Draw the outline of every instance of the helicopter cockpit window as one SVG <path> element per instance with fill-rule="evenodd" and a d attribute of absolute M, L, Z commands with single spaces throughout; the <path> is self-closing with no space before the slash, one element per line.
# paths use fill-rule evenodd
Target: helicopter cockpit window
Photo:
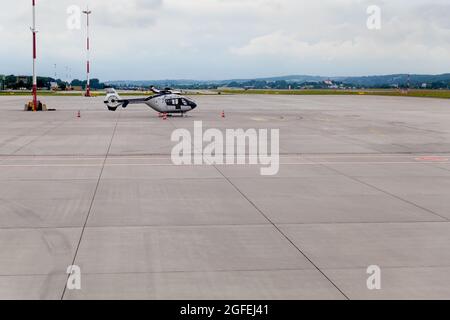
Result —
<path fill-rule="evenodd" d="M 167 105 L 170 106 L 175 106 L 179 104 L 179 100 L 178 102 L 179 99 L 167 99 L 166 102 Z"/>
<path fill-rule="evenodd" d="M 173 99 L 167 99 L 166 101 L 166 105 L 171 106 L 179 106 L 183 105 L 184 106 L 188 106 L 189 104 L 187 100 L 182 98 L 177 98 Z"/>

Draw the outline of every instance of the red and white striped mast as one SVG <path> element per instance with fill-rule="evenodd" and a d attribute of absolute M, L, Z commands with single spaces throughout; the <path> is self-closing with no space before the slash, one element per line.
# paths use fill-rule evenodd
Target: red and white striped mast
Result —
<path fill-rule="evenodd" d="M 91 12 L 87 6 L 87 10 L 83 11 L 84 15 L 85 13 L 87 17 L 87 70 L 87 78 L 86 91 L 85 95 L 86 97 L 90 97 L 91 96 L 90 89 L 90 42 L 89 23 L 89 16 L 92 12 L 92 10 Z"/>
<path fill-rule="evenodd" d="M 37 95 L 37 86 L 36 65 L 37 52 L 36 47 L 36 21 L 35 12 L 36 0 L 32 0 L 32 8 L 33 24 L 31 29 L 33 36 L 33 85 L 32 89 L 33 101 L 33 111 L 37 111 L 38 106 Z"/>

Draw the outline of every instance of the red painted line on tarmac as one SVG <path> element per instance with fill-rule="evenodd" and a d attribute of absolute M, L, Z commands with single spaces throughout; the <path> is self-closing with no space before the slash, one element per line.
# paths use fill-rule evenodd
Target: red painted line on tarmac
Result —
<path fill-rule="evenodd" d="M 431 162 L 446 162 L 450 160 L 447 158 L 436 156 L 427 156 L 423 157 L 415 158 L 416 161 Z"/>

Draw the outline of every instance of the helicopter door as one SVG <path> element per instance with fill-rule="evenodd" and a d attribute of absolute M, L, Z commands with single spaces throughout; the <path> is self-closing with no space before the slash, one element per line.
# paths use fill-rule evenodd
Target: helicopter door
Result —
<path fill-rule="evenodd" d="M 169 111 L 174 111 L 181 110 L 181 106 L 180 102 L 178 98 L 173 98 L 169 99 L 165 99 L 167 100 L 165 101 Z"/>
<path fill-rule="evenodd" d="M 182 103 L 181 104 L 182 99 L 178 98 L 176 100 L 175 98 L 176 102 L 175 106 L 177 111 L 181 111 L 181 107 Z"/>

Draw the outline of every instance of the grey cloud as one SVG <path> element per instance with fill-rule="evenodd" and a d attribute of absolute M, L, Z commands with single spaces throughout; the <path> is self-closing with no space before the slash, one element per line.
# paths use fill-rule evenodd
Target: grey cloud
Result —
<path fill-rule="evenodd" d="M 214 78 L 247 77 L 285 73 L 352 74 L 411 72 L 443 73 L 450 71 L 450 23 L 449 0 L 325 0 L 317 1 L 295 0 L 89 0 L 92 11 L 92 60 L 93 75 L 103 80 L 123 78 L 165 78 L 169 77 Z M 39 0 L 38 5 L 39 72 L 51 76 L 53 63 L 60 65 L 71 64 L 82 77 L 84 72 L 84 46 L 85 29 L 70 31 L 66 28 L 66 8 L 73 4 L 85 5 L 87 0 Z M 9 11 L 0 11 L 0 37 L 8 46 L 0 46 L 0 61 L 6 61 L 0 73 L 25 73 L 29 71 L 31 7 L 27 1 L 12 1 L 7 3 Z M 381 31 L 371 31 L 366 28 L 367 6 L 372 4 L 381 5 L 383 24 Z M 149 60 L 158 62 L 150 65 Z M 24 66 L 20 70 L 15 66 Z"/>
<path fill-rule="evenodd" d="M 121 0 L 111 0 L 109 1 L 99 1 L 102 3 L 94 5 L 96 10 L 102 13 L 97 13 L 97 24 L 105 27 L 124 28 L 132 28 L 134 27 L 143 28 L 151 26 L 155 24 L 157 20 L 159 11 L 162 7 L 164 3 L 163 0 L 129 0 L 125 1 Z"/>

